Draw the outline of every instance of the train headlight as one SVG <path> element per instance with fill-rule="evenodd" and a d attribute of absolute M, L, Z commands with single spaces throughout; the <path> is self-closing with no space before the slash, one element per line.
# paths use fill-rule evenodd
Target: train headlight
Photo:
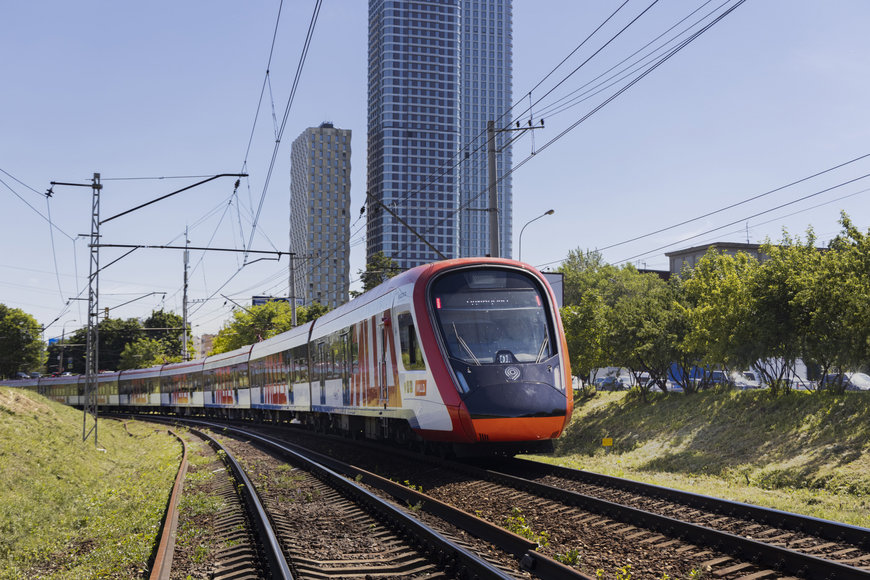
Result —
<path fill-rule="evenodd" d="M 554 386 L 560 391 L 564 393 L 565 391 L 565 386 L 559 365 L 553 367 L 554 379 Z"/>

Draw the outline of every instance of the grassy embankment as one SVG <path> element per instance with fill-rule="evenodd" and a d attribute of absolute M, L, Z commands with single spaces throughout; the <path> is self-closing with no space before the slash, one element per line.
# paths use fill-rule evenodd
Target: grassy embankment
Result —
<path fill-rule="evenodd" d="M 181 446 L 175 438 L 144 423 L 128 422 L 126 429 L 122 422 L 104 418 L 99 423 L 99 444 L 105 451 L 96 449 L 92 435 L 86 442 L 82 442 L 82 413 L 34 394 L 0 386 L 0 578 L 141 578 L 157 539 L 171 488 L 180 462 Z"/>
<path fill-rule="evenodd" d="M 870 393 L 849 393 L 839 396 L 795 392 L 787 396 L 773 397 L 766 391 L 711 391 L 692 395 L 670 394 L 653 396 L 645 404 L 635 394 L 601 393 L 586 401 L 577 401 L 571 424 L 557 444 L 555 457 L 539 457 L 544 461 L 775 508 L 870 528 Z M 613 437 L 613 447 L 609 451 L 602 447 L 602 438 Z"/>

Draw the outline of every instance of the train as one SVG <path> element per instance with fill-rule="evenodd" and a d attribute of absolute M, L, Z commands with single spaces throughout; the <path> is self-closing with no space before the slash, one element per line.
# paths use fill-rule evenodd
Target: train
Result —
<path fill-rule="evenodd" d="M 101 412 L 160 413 L 272 422 L 298 422 L 320 431 L 340 433 L 350 437 L 392 441 L 397 444 L 459 456 L 548 452 L 567 426 L 574 408 L 568 352 L 557 303 L 546 278 L 532 266 L 518 261 L 496 258 L 461 258 L 432 263 L 411 268 L 315 320 L 243 348 L 190 361 L 98 374 L 95 397 Z M 85 376 L 59 376 L 3 383 L 33 389 L 53 400 L 83 408 Z"/>

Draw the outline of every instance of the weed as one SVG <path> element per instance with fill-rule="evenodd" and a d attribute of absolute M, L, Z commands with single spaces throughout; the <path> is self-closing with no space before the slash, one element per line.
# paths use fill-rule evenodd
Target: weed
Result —
<path fill-rule="evenodd" d="M 537 543 L 540 548 L 549 545 L 549 534 L 544 531 L 539 534 L 535 533 L 525 519 L 519 507 L 512 510 L 512 514 L 506 518 L 507 529 L 514 533 Z"/>
<path fill-rule="evenodd" d="M 406 479 L 404 482 L 404 485 L 409 488 L 413 490 L 418 492 L 423 493 L 423 490 L 422 486 L 417 485 L 410 483 L 410 481 Z"/>
<path fill-rule="evenodd" d="M 555 559 L 561 563 L 570 566 L 576 565 L 579 561 L 579 549 L 573 548 L 566 551 L 565 555 L 559 554 L 555 554 Z"/>

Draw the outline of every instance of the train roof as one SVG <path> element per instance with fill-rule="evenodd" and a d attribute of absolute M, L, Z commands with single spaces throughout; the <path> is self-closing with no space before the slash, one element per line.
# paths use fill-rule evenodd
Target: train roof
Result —
<path fill-rule="evenodd" d="M 121 371 L 121 380 L 136 378 L 146 378 L 159 376 L 164 365 L 156 365 L 151 367 L 139 369 L 130 369 Z"/>
<path fill-rule="evenodd" d="M 246 345 L 237 349 L 209 356 L 204 361 L 203 370 L 234 364 L 246 363 L 248 361 L 252 347 L 252 345 Z"/>
<path fill-rule="evenodd" d="M 298 346 L 305 345 L 308 340 L 310 330 L 314 323 L 312 322 L 307 322 L 290 330 L 254 344 L 249 355 L 251 360 L 259 359 L 274 354 L 285 351 Z"/>
<path fill-rule="evenodd" d="M 161 376 L 166 375 L 172 375 L 190 372 L 197 372 L 201 371 L 205 359 L 200 358 L 189 361 L 174 363 L 164 364 L 160 372 Z"/>

